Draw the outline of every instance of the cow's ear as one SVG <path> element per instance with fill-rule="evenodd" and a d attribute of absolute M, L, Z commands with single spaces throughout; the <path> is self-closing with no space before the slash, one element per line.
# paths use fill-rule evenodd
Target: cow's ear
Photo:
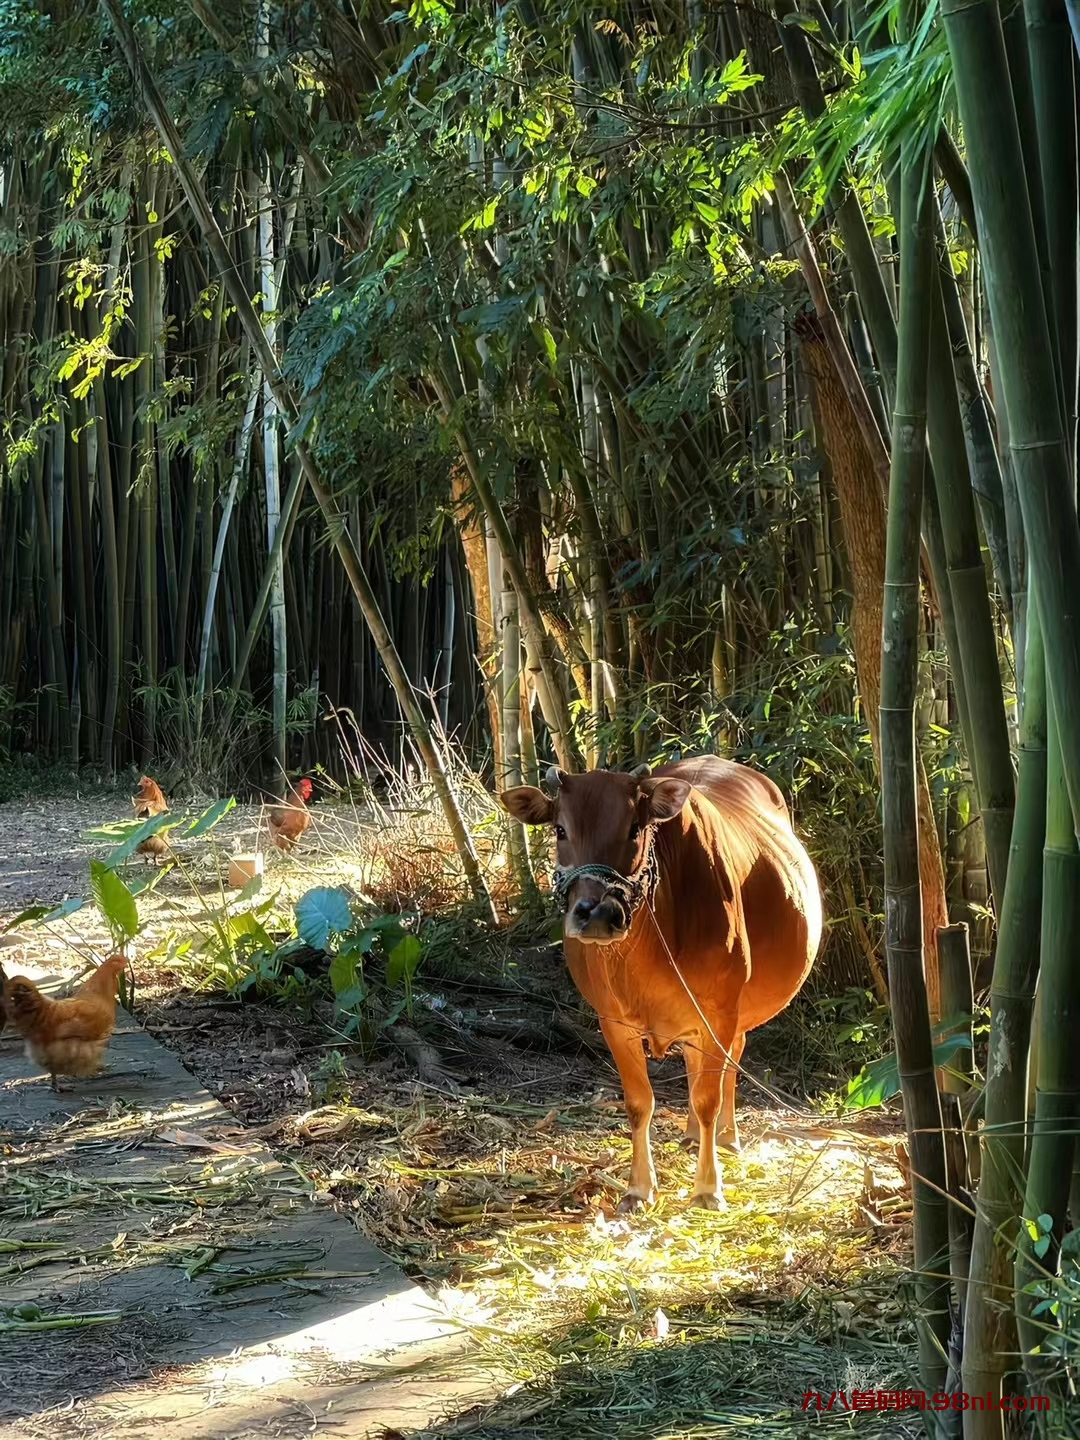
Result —
<path fill-rule="evenodd" d="M 660 778 L 641 782 L 641 789 L 647 800 L 649 820 L 653 822 L 663 822 L 672 819 L 681 812 L 689 796 L 692 786 L 688 781 L 677 778 Z"/>
<path fill-rule="evenodd" d="M 523 786 L 505 790 L 499 797 L 504 809 L 513 817 L 525 824 L 541 825 L 550 823 L 554 817 L 554 802 L 536 787 Z"/>

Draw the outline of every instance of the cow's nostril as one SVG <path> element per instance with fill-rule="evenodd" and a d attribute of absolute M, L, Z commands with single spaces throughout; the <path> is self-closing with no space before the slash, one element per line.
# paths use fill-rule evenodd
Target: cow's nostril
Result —
<path fill-rule="evenodd" d="M 581 921 L 587 921 L 591 916 L 596 907 L 596 902 L 585 899 L 580 899 L 573 907 L 574 916 Z"/>

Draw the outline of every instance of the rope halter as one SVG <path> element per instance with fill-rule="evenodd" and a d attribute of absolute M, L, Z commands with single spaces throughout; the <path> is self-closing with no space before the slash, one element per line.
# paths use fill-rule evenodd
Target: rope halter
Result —
<path fill-rule="evenodd" d="M 643 903 L 651 904 L 659 881 L 659 866 L 655 848 L 655 827 L 649 826 L 645 832 L 645 844 L 640 861 L 630 875 L 624 875 L 610 866 L 598 864 L 584 864 L 573 867 L 555 867 L 552 876 L 553 890 L 560 914 L 566 915 L 569 907 L 569 891 L 581 879 L 593 879 L 605 885 L 601 902 L 613 899 L 622 909 L 628 930 L 637 911 Z"/>

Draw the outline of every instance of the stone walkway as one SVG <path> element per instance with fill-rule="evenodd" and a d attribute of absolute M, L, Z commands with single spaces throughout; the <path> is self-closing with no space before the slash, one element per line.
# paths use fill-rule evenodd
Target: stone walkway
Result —
<path fill-rule="evenodd" d="M 101 1078 L 75 1082 L 75 1093 L 57 1095 L 22 1054 L 21 1042 L 10 1032 L 0 1040 L 0 1433 L 32 1437 L 149 1435 L 161 1429 L 173 1440 L 310 1435 L 323 1426 L 342 1438 L 408 1432 L 492 1396 L 498 1379 L 466 1356 L 461 1328 L 350 1224 L 316 1197 L 303 1175 L 244 1132 L 173 1056 L 122 1013 Z"/>

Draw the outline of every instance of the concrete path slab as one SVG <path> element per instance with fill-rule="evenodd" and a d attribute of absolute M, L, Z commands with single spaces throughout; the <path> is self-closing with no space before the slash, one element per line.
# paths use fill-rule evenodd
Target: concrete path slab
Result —
<path fill-rule="evenodd" d="M 315 1193 L 303 1175 L 248 1136 L 175 1058 L 122 1013 L 103 1075 L 58 1096 L 24 1056 L 17 1036 L 0 1037 L 0 1420 L 37 1437 L 79 1432 L 136 1436 L 165 1428 L 171 1438 L 307 1434 L 320 1410 L 338 1436 L 365 1436 L 389 1427 L 405 1431 L 492 1394 L 495 1378 L 462 1361 L 462 1333 L 451 1317 Z"/>

